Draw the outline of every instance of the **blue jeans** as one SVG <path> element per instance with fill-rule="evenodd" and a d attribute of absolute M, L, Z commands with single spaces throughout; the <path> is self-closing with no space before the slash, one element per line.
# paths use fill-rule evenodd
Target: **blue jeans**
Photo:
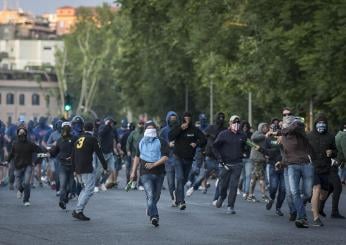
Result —
<path fill-rule="evenodd" d="M 314 174 L 314 166 L 310 163 L 305 164 L 293 164 L 288 166 L 288 174 L 289 186 L 292 194 L 294 205 L 297 211 L 297 219 L 302 219 L 306 217 L 306 212 L 304 204 L 305 201 L 310 199 L 312 194 L 312 190 Z M 302 178 L 302 190 L 300 190 L 300 181 Z M 301 196 L 302 193 L 304 197 L 304 200 Z"/>
<path fill-rule="evenodd" d="M 340 168 L 339 171 L 339 176 L 341 180 L 342 181 L 346 181 L 346 165 L 344 168 Z"/>
<path fill-rule="evenodd" d="M 157 206 L 157 204 L 160 198 L 161 192 L 162 187 L 164 179 L 164 175 L 146 174 L 140 177 L 142 183 L 145 191 L 147 203 L 147 213 L 150 218 L 154 217 L 158 218 L 159 216 Z"/>
<path fill-rule="evenodd" d="M 286 193 L 285 186 L 284 171 L 282 170 L 276 171 L 274 165 L 269 163 L 268 165 L 267 163 L 267 171 L 269 178 L 269 188 L 270 198 L 275 201 L 276 193 L 278 192 L 277 200 L 276 205 L 276 209 L 281 209 L 283 203 L 285 198 Z"/>
<path fill-rule="evenodd" d="M 288 174 L 288 168 L 285 168 L 284 171 L 284 177 L 286 193 L 286 198 L 289 209 L 290 214 L 297 214 L 297 211 L 294 205 L 293 198 L 290 188 Z"/>
<path fill-rule="evenodd" d="M 83 211 L 94 192 L 95 182 L 95 173 L 90 173 L 86 174 L 80 174 L 80 180 L 82 183 L 82 189 L 79 195 L 77 204 L 76 209 L 75 211 L 78 213 Z"/>
<path fill-rule="evenodd" d="M 173 194 L 175 190 L 175 160 L 173 156 L 170 156 L 166 162 L 165 164 L 165 168 L 167 181 L 168 189 L 172 200 L 174 200 L 174 194 Z"/>
<path fill-rule="evenodd" d="M 73 173 L 72 166 L 68 166 L 61 164 L 60 167 L 59 177 L 60 183 L 60 202 L 68 203 L 68 194 L 72 192 L 74 176 Z"/>
<path fill-rule="evenodd" d="M 206 181 L 207 180 L 213 172 L 218 172 L 218 165 L 217 160 L 209 157 L 206 157 L 205 162 L 205 171 L 203 175 L 199 176 L 193 185 L 194 190 L 197 190 L 205 178 Z"/>
<path fill-rule="evenodd" d="M 248 158 L 244 158 L 243 161 L 243 166 L 244 166 L 242 171 L 243 179 L 243 192 L 247 194 L 249 194 L 250 189 L 250 185 L 252 169 L 253 165 L 251 160 Z"/>
<path fill-rule="evenodd" d="M 175 175 L 177 183 L 176 188 L 176 201 L 178 204 L 183 203 L 185 203 L 184 188 L 185 185 L 188 179 L 192 164 L 192 160 L 184 159 L 174 156 L 175 160 Z"/>
<path fill-rule="evenodd" d="M 23 192 L 24 190 L 24 195 L 23 202 L 29 202 L 30 196 L 31 185 L 32 167 L 31 165 L 30 165 L 23 168 L 14 170 L 15 181 L 18 191 Z"/>

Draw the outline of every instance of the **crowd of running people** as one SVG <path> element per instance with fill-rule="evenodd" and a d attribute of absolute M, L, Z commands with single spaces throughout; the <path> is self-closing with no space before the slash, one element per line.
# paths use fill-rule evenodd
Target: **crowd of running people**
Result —
<path fill-rule="evenodd" d="M 327 198 L 332 194 L 332 218 L 345 219 L 339 212 L 339 200 L 346 177 L 346 121 L 334 137 L 328 129 L 328 120 L 323 114 L 317 115 L 312 132 L 306 132 L 304 120 L 293 115 L 289 108 L 283 108 L 282 117 L 258 124 L 257 130 L 253 130 L 248 122 L 244 121 L 237 115 L 232 115 L 227 121 L 225 113 L 220 112 L 216 115 L 214 124 L 209 125 L 205 114 L 199 115 L 199 120 L 194 124 L 192 114 L 187 112 L 180 117 L 173 111 L 168 112 L 164 124 L 160 127 L 157 122 L 150 120 L 139 120 L 136 125 L 123 118 L 120 128 L 116 128 L 116 121 L 110 117 L 86 123 L 81 116 L 74 116 L 70 121 L 55 119 L 50 127 L 44 117 L 37 122 L 32 121 L 6 125 L 0 121 L 0 185 L 17 191 L 17 198 L 22 199 L 25 206 L 30 206 L 30 189 L 49 185 L 59 198 L 58 205 L 63 210 L 71 199 L 78 200 L 71 216 L 77 219 L 86 221 L 91 219 L 84 215 L 84 209 L 93 193 L 118 187 L 118 175 L 120 170 L 124 168 L 126 172 L 126 190 L 145 190 L 147 206 L 146 212 L 152 225 L 159 226 L 159 215 L 157 206 L 166 176 L 167 186 L 172 202 L 171 206 L 183 211 L 187 208 L 186 197 L 191 197 L 196 190 L 202 190 L 205 194 L 210 187 L 209 179 L 216 179 L 212 203 L 217 209 L 227 205 L 227 214 L 236 214 L 235 203 L 237 195 L 241 195 L 248 202 L 264 201 L 266 210 L 270 210 L 275 202 L 275 215 L 284 216 L 281 209 L 285 199 L 289 208 L 289 219 L 299 228 L 309 228 L 306 212 L 306 204 L 311 202 L 312 226 L 323 226 L 320 216 L 326 217 L 324 208 Z M 260 197 L 255 196 L 255 187 L 259 182 Z"/>

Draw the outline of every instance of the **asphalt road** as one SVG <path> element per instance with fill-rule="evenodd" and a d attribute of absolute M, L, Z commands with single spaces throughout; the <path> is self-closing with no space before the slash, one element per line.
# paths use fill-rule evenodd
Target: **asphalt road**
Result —
<path fill-rule="evenodd" d="M 54 192 L 45 187 L 32 190 L 31 207 L 24 207 L 21 201 L 16 199 L 16 193 L 0 187 L 0 245 L 21 244 L 29 245 L 68 244 L 79 245 L 93 244 L 97 245 L 126 244 L 139 244 L 143 245 L 166 244 L 178 245 L 183 244 L 304 244 L 346 244 L 346 220 L 324 219 L 325 227 L 311 227 L 307 229 L 298 229 L 288 221 L 287 204 L 283 206 L 284 217 L 275 216 L 274 210 L 269 211 L 265 210 L 264 203 L 247 203 L 239 195 L 236 204 L 237 215 L 226 215 L 226 208 L 217 209 L 211 205 L 213 189 L 206 194 L 196 191 L 192 197 L 187 198 L 187 208 L 184 212 L 170 206 L 168 191 L 163 191 L 159 205 L 160 221 L 160 226 L 154 229 L 145 214 L 146 205 L 144 192 L 138 191 L 126 192 L 122 189 L 108 191 L 104 193 L 96 193 L 91 199 L 84 213 L 92 219 L 88 222 L 78 221 L 70 216 L 76 202 L 69 203 L 67 212 L 58 208 L 58 200 Z M 340 212 L 346 215 L 346 195 L 342 194 Z M 329 199 L 325 211 L 330 214 L 331 204 Z M 308 216 L 311 221 L 311 212 L 308 210 Z"/>

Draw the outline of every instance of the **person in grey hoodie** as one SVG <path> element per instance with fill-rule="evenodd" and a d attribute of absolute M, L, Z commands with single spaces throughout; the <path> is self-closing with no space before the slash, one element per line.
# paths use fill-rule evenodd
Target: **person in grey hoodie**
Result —
<path fill-rule="evenodd" d="M 256 184 L 258 180 L 260 185 L 260 190 L 262 194 L 262 197 L 263 201 L 268 202 L 269 200 L 265 193 L 265 170 L 266 158 L 264 154 L 252 147 L 250 155 L 250 158 L 253 163 L 253 169 L 251 177 L 250 188 L 250 190 L 249 195 L 247 199 L 248 201 L 257 202 L 257 200 L 254 195 L 254 191 Z M 266 123 L 260 123 L 258 126 L 258 130 L 254 132 L 252 136 L 251 135 L 251 140 L 262 148 L 265 148 L 266 142 L 266 134 L 269 130 L 268 124 Z"/>

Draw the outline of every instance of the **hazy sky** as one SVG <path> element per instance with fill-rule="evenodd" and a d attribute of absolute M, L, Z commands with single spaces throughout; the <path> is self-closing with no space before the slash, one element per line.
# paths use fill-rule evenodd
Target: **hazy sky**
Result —
<path fill-rule="evenodd" d="M 95 6 L 100 5 L 104 2 L 111 3 L 115 1 L 113 0 L 7 0 L 8 4 L 10 8 L 15 8 L 18 2 L 20 8 L 27 12 L 30 12 L 34 14 L 51 13 L 55 12 L 56 8 L 67 5 L 76 7 L 81 6 Z M 1 5 L 1 9 L 2 9 L 4 0 L 0 0 Z"/>

